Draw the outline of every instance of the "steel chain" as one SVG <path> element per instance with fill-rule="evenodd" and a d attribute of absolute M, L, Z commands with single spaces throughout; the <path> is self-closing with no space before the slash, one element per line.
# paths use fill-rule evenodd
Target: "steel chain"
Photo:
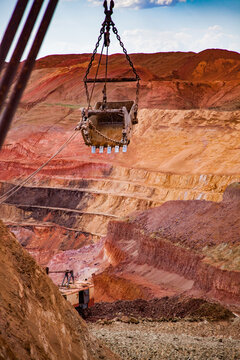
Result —
<path fill-rule="evenodd" d="M 98 38 L 98 40 L 95 46 L 95 48 L 91 57 L 88 67 L 86 71 L 86 73 L 83 80 L 85 81 L 86 80 L 93 62 L 98 48 L 101 40 L 102 39 L 102 35 L 104 34 L 105 23 L 104 22 L 100 30 L 100 34 Z"/>
<path fill-rule="evenodd" d="M 137 83 L 136 100 L 136 104 L 138 107 L 139 95 L 139 90 L 140 86 L 139 82 L 140 78 L 127 52 L 126 48 L 125 48 L 117 29 L 115 26 L 115 24 L 111 21 L 112 28 L 113 32 L 116 36 L 119 43 L 122 48 L 128 62 L 134 73 L 136 77 Z M 87 99 L 88 105 L 90 100 L 90 99 L 87 85 L 86 80 L 92 66 L 92 64 L 95 58 L 96 53 L 105 30 L 106 22 L 105 20 L 100 30 L 100 34 L 99 36 L 89 63 L 83 80 L 84 80 L 85 89 L 86 91 Z"/>
<path fill-rule="evenodd" d="M 133 71 L 136 76 L 136 79 L 139 80 L 140 80 L 140 78 L 136 71 L 136 70 L 129 56 L 125 47 L 124 46 L 123 42 L 121 40 L 120 36 L 119 36 L 117 28 L 113 25 L 113 31 L 116 36 L 118 41 L 119 41 L 120 45 L 121 46 L 126 57 Z"/>
<path fill-rule="evenodd" d="M 114 23 L 111 18 L 109 22 L 105 19 L 100 30 L 100 34 L 99 36 L 93 52 L 84 77 L 84 82 L 87 99 L 88 105 L 89 108 L 90 104 L 90 98 L 89 94 L 86 80 L 92 66 L 92 64 L 95 58 L 96 53 L 103 35 L 105 31 L 105 28 L 107 24 L 111 26 L 112 26 L 113 33 L 115 34 L 119 43 L 122 48 L 127 60 L 128 61 L 130 66 L 136 77 L 137 82 L 136 97 L 135 105 L 136 107 L 136 112 L 138 108 L 139 95 L 140 83 L 139 84 L 140 78 L 127 52 L 126 48 L 125 48 L 120 36 L 119 36 L 117 28 L 116 28 Z M 118 145 L 124 145 L 123 140 L 122 141 L 118 141 L 108 137 L 100 132 L 93 124 L 89 119 L 89 123 L 94 131 L 98 134 L 105 139 L 114 143 Z M 91 141 L 88 140 L 88 143 L 91 143 Z M 114 2 L 113 1 L 113 5 L 112 8 L 114 6 Z"/>
<path fill-rule="evenodd" d="M 118 31 L 113 22 L 112 27 L 113 33 L 115 34 L 119 43 L 122 48 L 127 60 L 128 60 L 129 64 L 133 71 L 136 77 L 137 82 L 136 99 L 136 104 L 138 108 L 139 95 L 139 91 L 140 83 L 139 85 L 140 78 L 130 58 L 130 57 L 127 52 L 126 48 L 125 48 L 120 36 L 118 33 Z"/>

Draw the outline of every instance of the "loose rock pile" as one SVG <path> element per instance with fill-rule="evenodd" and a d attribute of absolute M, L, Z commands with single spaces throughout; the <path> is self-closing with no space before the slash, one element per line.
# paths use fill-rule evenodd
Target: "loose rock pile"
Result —
<path fill-rule="evenodd" d="M 240 358 L 240 319 L 221 305 L 214 303 L 210 303 L 203 299 L 191 298 L 184 296 L 173 296 L 147 301 L 138 299 L 133 301 L 117 301 L 113 303 L 98 303 L 84 313 L 90 332 L 116 353 L 124 360 L 160 360 L 191 359 L 211 360 L 229 359 L 236 360 Z"/>
<path fill-rule="evenodd" d="M 83 317 L 88 321 L 94 322 L 100 319 L 110 320 L 115 318 L 120 319 L 125 318 L 124 322 L 137 322 L 133 319 L 149 319 L 165 321 L 177 321 L 177 319 L 189 318 L 191 321 L 206 320 L 214 321 L 221 320 L 227 320 L 234 317 L 233 313 L 219 304 L 215 303 L 210 303 L 203 299 L 185 297 L 181 296 L 174 296 L 170 297 L 165 297 L 158 299 L 148 300 L 150 301 L 139 299 L 132 301 L 117 301 L 113 303 L 98 303 L 84 312 Z"/>
<path fill-rule="evenodd" d="M 217 322 L 210 322 L 206 321 L 200 322 L 191 322 L 184 320 L 179 321 L 175 323 L 169 322 L 143 321 L 138 324 L 129 324 L 113 320 L 111 324 L 105 324 L 102 320 L 96 323 L 89 323 L 89 329 L 95 336 L 125 360 L 194 360 L 219 360 L 217 359 L 235 360 L 240 359 L 240 322 L 238 318 L 232 321 Z"/>

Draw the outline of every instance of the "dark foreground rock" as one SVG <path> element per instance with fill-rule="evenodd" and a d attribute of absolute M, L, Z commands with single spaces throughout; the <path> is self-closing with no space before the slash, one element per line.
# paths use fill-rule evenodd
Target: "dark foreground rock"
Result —
<path fill-rule="evenodd" d="M 46 274 L 42 268 L 38 266 L 34 260 L 21 246 L 14 237 L 0 221 L 0 280 L 1 284 L 0 289 L 0 360 L 12 359 L 25 360 L 31 359 L 38 360 L 81 360 L 108 359 L 115 360 L 119 358 L 98 342 L 89 332 L 86 324 L 80 317 L 73 307 L 63 298 L 57 288 Z"/>

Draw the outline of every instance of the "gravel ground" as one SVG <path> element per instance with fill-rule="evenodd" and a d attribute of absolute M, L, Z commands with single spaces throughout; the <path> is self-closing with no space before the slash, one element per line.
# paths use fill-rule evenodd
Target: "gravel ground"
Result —
<path fill-rule="evenodd" d="M 206 321 L 196 322 L 192 322 L 188 320 L 183 320 L 175 322 L 141 321 L 138 323 L 131 323 L 130 318 L 125 317 L 120 320 L 111 321 L 107 320 L 100 320 L 95 323 L 88 323 L 91 333 L 99 339 L 124 360 L 149 360 L 166 359 L 170 360 L 175 359 L 188 359 L 215 360 L 219 359 L 226 360 L 240 360 L 240 319 L 237 318 L 231 321 L 219 322 L 210 322 Z"/>

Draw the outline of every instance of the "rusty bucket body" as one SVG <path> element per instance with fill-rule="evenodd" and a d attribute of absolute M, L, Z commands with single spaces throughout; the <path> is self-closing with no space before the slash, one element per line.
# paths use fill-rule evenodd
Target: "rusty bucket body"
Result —
<path fill-rule="evenodd" d="M 131 136 L 133 125 L 137 123 L 137 120 L 135 110 L 135 105 L 134 101 L 125 100 L 127 101 L 113 102 L 107 102 L 102 110 L 102 102 L 97 102 L 94 109 L 82 109 L 82 122 L 81 131 L 86 145 L 91 146 L 95 146 L 96 148 L 109 146 L 113 147 L 117 145 L 120 146 L 127 145 Z"/>
<path fill-rule="evenodd" d="M 99 148 L 99 153 L 103 153 L 103 149 L 107 147 L 107 153 L 111 153 L 112 147 L 115 147 L 115 152 L 119 152 L 119 146 L 125 153 L 131 137 L 133 125 L 138 123 L 137 117 L 139 94 L 140 78 L 122 42 L 111 16 L 113 12 L 114 2 L 115 1 L 111 0 L 109 8 L 107 1 L 104 1 L 105 15 L 105 19 L 101 27 L 99 36 L 90 60 L 83 79 L 86 93 L 87 103 L 87 107 L 82 109 L 82 118 L 76 129 L 81 131 L 85 144 L 92 147 L 92 153 L 96 153 L 96 148 Z M 108 51 L 110 43 L 110 30 L 116 37 L 129 65 L 131 72 L 134 76 L 125 76 L 109 77 L 109 56 Z M 135 101 L 130 100 L 120 101 L 108 101 L 107 91 L 108 83 L 123 83 L 125 82 L 136 82 L 136 96 Z M 96 83 L 103 83 L 103 88 L 102 92 L 103 96 L 102 102 L 97 102 L 93 109 L 91 103 Z M 94 67 L 95 77 L 91 71 L 99 45 L 103 39 L 103 44 L 97 65 Z M 87 85 L 92 83 L 91 92 Z M 105 58 L 102 56 L 105 48 L 106 52 Z M 101 77 L 97 76 L 101 74 Z"/>

